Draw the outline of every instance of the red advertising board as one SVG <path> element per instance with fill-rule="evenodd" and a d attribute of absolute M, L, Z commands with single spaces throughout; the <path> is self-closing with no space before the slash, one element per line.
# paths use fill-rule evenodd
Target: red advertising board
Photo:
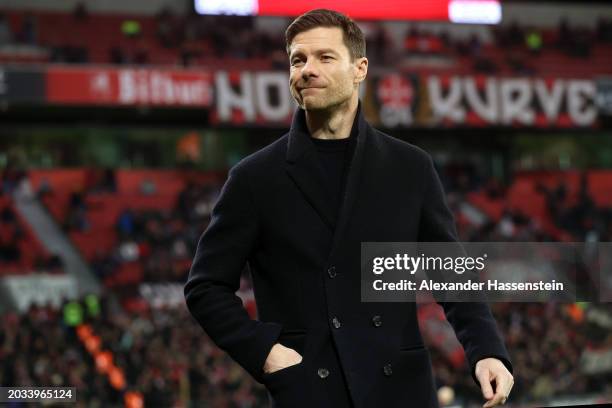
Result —
<path fill-rule="evenodd" d="M 212 104 L 212 94 L 213 90 L 211 80 L 212 76 L 207 72 L 176 71 L 153 69 L 76 68 L 60 67 L 50 67 L 46 73 L 46 94 L 48 103 L 84 105 L 111 105 L 128 106 L 132 105 L 155 106 L 208 107 Z"/>

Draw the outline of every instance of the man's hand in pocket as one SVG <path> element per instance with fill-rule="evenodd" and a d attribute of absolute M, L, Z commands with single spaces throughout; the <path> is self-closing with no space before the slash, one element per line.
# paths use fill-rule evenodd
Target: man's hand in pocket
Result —
<path fill-rule="evenodd" d="M 265 362 L 263 369 L 265 373 L 270 374 L 274 372 L 288 367 L 293 365 L 298 364 L 302 361 L 302 356 L 298 352 L 293 349 L 286 347 L 279 343 L 276 343 L 272 348 Z"/>

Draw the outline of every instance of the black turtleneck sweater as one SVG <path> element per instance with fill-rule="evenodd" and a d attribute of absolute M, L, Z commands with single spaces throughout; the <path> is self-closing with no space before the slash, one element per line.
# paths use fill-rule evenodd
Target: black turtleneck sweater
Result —
<path fill-rule="evenodd" d="M 342 198 L 346 183 L 349 167 L 357 136 L 357 114 L 351 132 L 348 138 L 338 139 L 318 139 L 311 136 L 311 139 L 314 144 L 317 151 L 317 157 L 326 177 L 325 180 L 327 189 L 330 194 L 330 204 L 335 211 L 336 219 L 342 203 Z"/>

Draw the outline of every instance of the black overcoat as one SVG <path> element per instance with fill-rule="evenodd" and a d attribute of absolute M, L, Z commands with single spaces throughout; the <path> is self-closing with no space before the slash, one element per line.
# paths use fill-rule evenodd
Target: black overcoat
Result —
<path fill-rule="evenodd" d="M 274 407 L 436 407 L 437 401 L 429 354 L 423 343 L 418 325 L 415 303 L 361 303 L 360 276 L 360 258 L 361 242 L 457 241 L 455 225 L 430 155 L 415 146 L 387 135 L 371 127 L 364 118 L 361 104 L 356 117 L 358 132 L 339 214 L 330 207 L 323 170 L 317 163 L 316 151 L 306 128 L 304 110 L 297 109 L 289 132 L 271 144 L 245 158 L 232 168 L 213 211 L 210 224 L 201 236 L 185 288 L 186 301 L 190 311 L 212 340 L 268 389 Z M 509 357 L 488 306 L 482 303 L 442 303 L 445 313 L 465 351 L 472 373 L 476 362 L 485 357 L 498 357 L 511 370 Z M 300 363 L 267 375 L 262 369 L 270 349 L 276 341 L 295 349 L 304 357 Z M 236 294 L 244 266 L 248 262 L 252 276 L 259 320 L 251 319 Z"/>

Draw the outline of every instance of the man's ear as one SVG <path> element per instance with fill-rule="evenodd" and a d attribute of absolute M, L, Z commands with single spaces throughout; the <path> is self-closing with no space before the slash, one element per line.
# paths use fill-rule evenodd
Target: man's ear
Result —
<path fill-rule="evenodd" d="M 354 64 L 355 72 L 355 83 L 360 83 L 365 79 L 367 75 L 368 65 L 368 61 L 367 57 L 357 58 Z"/>

